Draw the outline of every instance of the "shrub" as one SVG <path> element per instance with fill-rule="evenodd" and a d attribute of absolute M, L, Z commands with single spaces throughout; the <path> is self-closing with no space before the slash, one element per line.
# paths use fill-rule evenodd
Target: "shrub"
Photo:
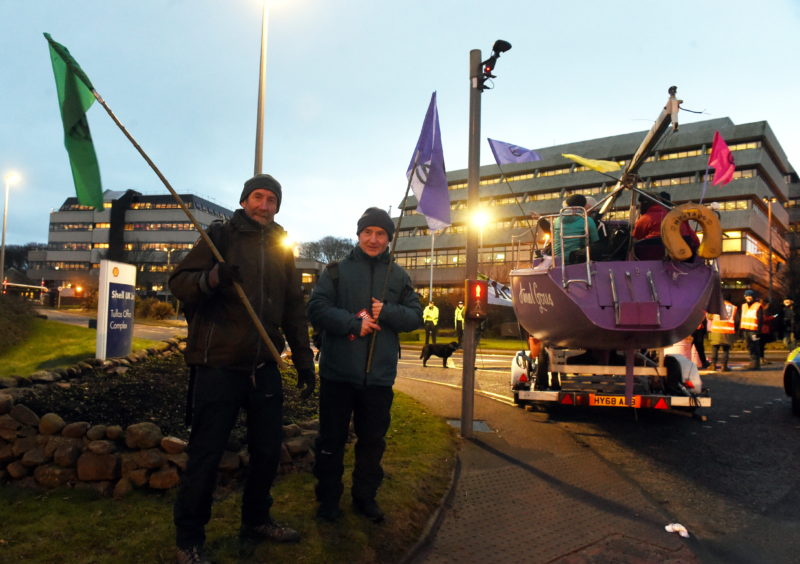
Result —
<path fill-rule="evenodd" d="M 35 317 L 29 302 L 16 296 L 0 294 L 0 353 L 3 353 L 19 343 L 23 342 L 30 332 L 31 328 L 31 320 Z"/>
<path fill-rule="evenodd" d="M 156 301 L 156 303 L 151 304 L 149 311 L 149 317 L 160 320 L 175 316 L 175 311 L 173 307 L 170 303 L 160 301 Z"/>

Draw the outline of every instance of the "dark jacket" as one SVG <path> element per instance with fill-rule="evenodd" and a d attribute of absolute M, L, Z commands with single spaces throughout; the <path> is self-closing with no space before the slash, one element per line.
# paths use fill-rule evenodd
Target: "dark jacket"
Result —
<path fill-rule="evenodd" d="M 212 238 L 228 264 L 239 266 L 244 291 L 278 351 L 284 348 L 283 334 L 291 347 L 294 365 L 299 369 L 313 369 L 313 355 L 310 348 L 301 286 L 292 253 L 281 245 L 286 231 L 279 225 L 274 223 L 264 226 L 252 220 L 241 210 L 237 210 L 231 219 L 215 231 Z M 274 362 L 233 287 L 210 289 L 207 284 L 207 274 L 216 262 L 205 240 L 201 238 L 169 278 L 170 291 L 192 311 L 185 356 L 187 364 L 250 370 L 262 362 Z"/>
<path fill-rule="evenodd" d="M 421 327 L 422 309 L 407 273 L 398 265 L 390 262 L 389 250 L 372 259 L 357 246 L 347 257 L 338 263 L 335 269 L 327 268 L 320 276 L 308 304 L 309 319 L 318 331 L 322 331 L 322 348 L 320 358 L 320 378 L 363 385 L 392 386 L 396 377 L 399 346 L 398 333 L 410 331 Z M 366 373 L 368 351 L 372 334 L 360 338 L 361 320 L 355 316 L 362 308 L 371 314 L 371 297 L 381 299 L 387 267 L 391 268 L 383 308 L 378 321 L 381 327 L 377 334 L 371 373 Z"/>

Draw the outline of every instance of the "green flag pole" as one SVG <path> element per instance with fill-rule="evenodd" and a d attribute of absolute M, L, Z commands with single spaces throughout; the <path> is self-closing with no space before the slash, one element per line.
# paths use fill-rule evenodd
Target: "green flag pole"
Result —
<path fill-rule="evenodd" d="M 94 88 L 86 75 L 65 47 L 55 42 L 46 32 L 45 35 L 51 47 L 51 54 L 54 50 L 64 62 L 75 77 L 81 81 L 96 100 L 103 107 L 114 122 L 155 173 L 170 193 L 176 202 L 191 222 L 211 251 L 216 260 L 220 263 L 226 262 L 213 242 L 167 179 L 118 118 L 100 95 Z M 240 284 L 234 281 L 234 288 L 238 296 L 248 313 L 260 336 L 279 368 L 284 370 L 287 366 L 267 333 Z"/>

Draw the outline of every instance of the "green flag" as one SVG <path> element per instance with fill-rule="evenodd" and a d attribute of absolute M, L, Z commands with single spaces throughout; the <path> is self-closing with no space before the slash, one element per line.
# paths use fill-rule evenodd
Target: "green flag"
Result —
<path fill-rule="evenodd" d="M 56 84 L 60 109 L 65 135 L 64 140 L 70 163 L 78 201 L 82 205 L 91 206 L 99 210 L 103 207 L 102 189 L 99 168 L 85 113 L 95 100 L 90 80 L 64 46 L 54 41 L 48 33 L 43 33 L 48 42 Z"/>

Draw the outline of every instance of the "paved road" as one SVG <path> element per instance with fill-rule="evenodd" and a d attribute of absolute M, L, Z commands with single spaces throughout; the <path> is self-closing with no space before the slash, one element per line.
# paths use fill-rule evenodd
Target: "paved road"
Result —
<path fill-rule="evenodd" d="M 185 324 L 179 327 L 167 326 L 147 325 L 140 323 L 134 323 L 134 337 L 155 340 L 162 340 L 177 336 L 185 336 L 187 332 Z M 89 319 L 94 317 L 83 311 L 67 310 L 60 310 L 45 308 L 37 309 L 50 320 L 87 327 Z"/>
<path fill-rule="evenodd" d="M 619 408 L 553 408 L 538 410 L 528 414 L 531 425 L 543 422 L 555 424 L 634 481 L 677 522 L 683 523 L 698 542 L 697 551 L 703 562 L 722 563 L 777 562 L 797 562 L 800 549 L 800 472 L 800 441 L 796 441 L 800 427 L 800 419 L 791 415 L 790 402 L 782 390 L 782 353 L 773 353 L 774 361 L 758 372 L 743 371 L 746 360 L 741 354 L 733 364 L 734 371 L 726 374 L 703 373 L 704 384 L 711 389 L 713 406 L 705 411 L 709 420 L 702 422 L 676 412 L 633 411 Z M 475 391 L 508 402 L 511 398 L 509 386 L 510 355 L 493 353 L 479 356 Z M 442 369 L 441 364 L 423 369 L 419 360 L 404 348 L 400 377 L 458 387 L 461 379 L 460 357 L 454 359 L 458 369 Z"/>

